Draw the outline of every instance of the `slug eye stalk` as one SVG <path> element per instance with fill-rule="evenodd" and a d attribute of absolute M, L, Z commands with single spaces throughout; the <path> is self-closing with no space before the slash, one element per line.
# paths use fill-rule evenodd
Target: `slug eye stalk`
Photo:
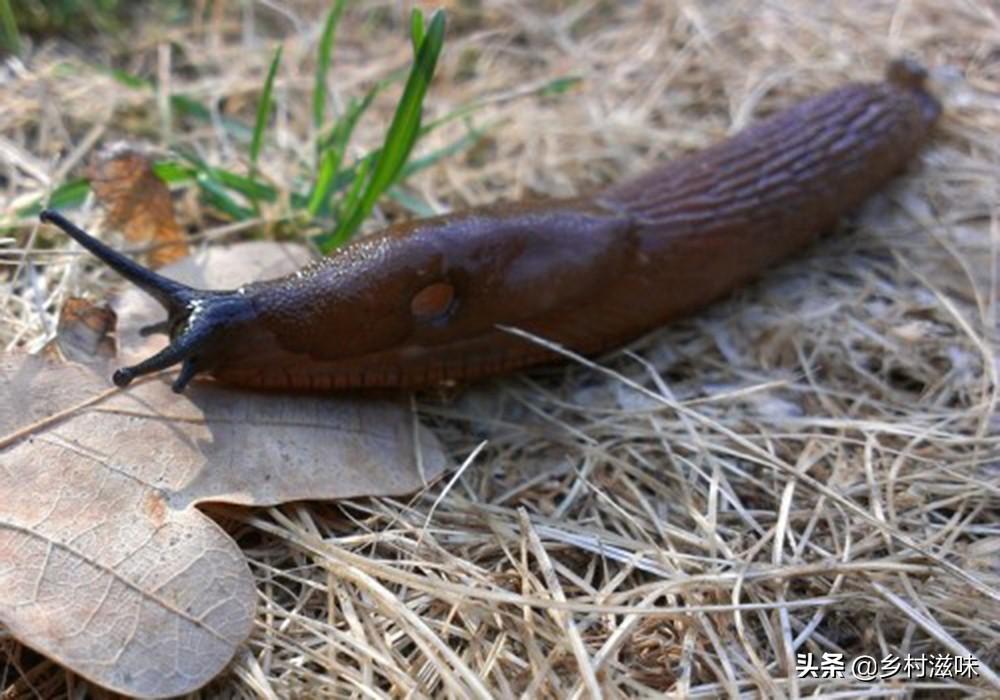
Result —
<path fill-rule="evenodd" d="M 162 370 L 181 363 L 181 371 L 171 388 L 179 394 L 195 375 L 207 369 L 200 360 L 200 351 L 217 340 L 228 326 L 246 316 L 250 308 L 250 300 L 236 291 L 214 291 L 194 289 L 158 274 L 117 252 L 72 223 L 56 211 L 45 210 L 40 213 L 41 221 L 55 225 L 107 265 L 157 300 L 167 312 L 166 320 L 139 329 L 143 336 L 159 333 L 169 334 L 171 342 L 165 349 L 135 365 L 119 369 L 113 375 L 112 380 L 118 387 L 125 387 L 137 377 Z"/>

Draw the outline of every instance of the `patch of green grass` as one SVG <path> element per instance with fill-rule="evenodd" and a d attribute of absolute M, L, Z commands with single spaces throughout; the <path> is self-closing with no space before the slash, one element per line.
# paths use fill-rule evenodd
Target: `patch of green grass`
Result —
<path fill-rule="evenodd" d="M 313 240 L 324 253 L 346 242 L 355 234 L 381 197 L 387 196 L 418 216 L 432 213 L 428 205 L 399 187 L 407 178 L 474 145 L 485 133 L 470 120 L 480 104 L 470 103 L 424 124 L 423 106 L 445 38 L 445 12 L 437 11 L 427 23 L 420 9 L 411 14 L 410 35 L 415 57 L 410 69 L 398 71 L 375 84 L 363 96 L 352 98 L 341 114 L 328 121 L 327 77 L 331 68 L 337 30 L 346 0 L 335 0 L 328 14 L 319 43 L 312 101 L 312 121 L 316 132 L 314 162 L 306 167 L 289 194 L 262 179 L 257 165 L 268 136 L 268 127 L 273 110 L 273 91 L 282 56 L 280 46 L 273 56 L 259 98 L 253 127 L 231 117 L 221 117 L 221 125 L 235 142 L 245 146 L 250 169 L 244 174 L 211 165 L 187 150 L 177 150 L 175 158 L 154 163 L 154 171 L 170 185 L 194 184 L 207 204 L 230 219 L 243 220 L 261 216 L 261 203 L 275 204 L 281 202 L 291 210 L 286 219 L 322 232 Z M 350 162 L 345 162 L 354 130 L 380 92 L 405 79 L 405 86 L 381 145 Z M 465 133 L 449 144 L 413 160 L 413 150 L 421 137 L 459 118 L 465 122 Z M 197 122 L 220 124 L 219 118 L 207 105 L 190 96 L 176 93 L 169 102 L 176 117 Z M 47 206 L 72 206 L 83 201 L 88 193 L 86 180 L 78 180 L 59 187 L 49 195 Z M 156 91 L 155 83 L 117 69 L 108 73 L 130 89 Z M 556 78 L 534 94 L 558 94 L 573 84 L 575 78 Z M 40 200 L 16 212 L 22 217 L 35 216 L 42 206 Z"/>
<path fill-rule="evenodd" d="M 358 196 L 350 198 L 340 210 L 337 227 L 331 234 L 319 237 L 317 243 L 323 252 L 327 252 L 348 240 L 358 229 L 363 221 L 371 212 L 377 200 L 397 179 L 418 139 L 424 99 L 435 70 L 444 39 L 445 17 L 443 10 L 436 12 L 426 32 L 423 27 L 423 16 L 419 9 L 414 9 L 411 36 L 414 45 L 419 47 L 401 98 L 380 151 L 370 157 L 369 165 L 374 164 L 369 177 L 367 166 L 363 184 L 351 191 L 361 191 Z"/>
<path fill-rule="evenodd" d="M 326 82 L 332 59 L 336 31 L 346 0 L 336 0 L 328 15 L 319 47 L 313 99 L 313 119 L 317 130 L 315 167 L 302 179 L 309 184 L 305 192 L 292 192 L 288 200 L 294 214 L 303 213 L 330 230 L 316 241 L 325 252 L 351 238 L 388 188 L 422 168 L 404 168 L 418 137 L 428 131 L 420 128 L 422 107 L 444 41 L 445 15 L 439 10 L 432 18 L 425 37 L 423 29 L 423 15 L 416 9 L 411 24 L 411 39 L 418 48 L 414 62 L 408 73 L 402 71 L 379 82 L 360 99 L 352 99 L 344 113 L 330 125 L 326 125 Z M 271 62 L 258 103 L 253 128 L 229 117 L 222 125 L 236 140 L 246 145 L 250 169 L 246 176 L 207 164 L 189 152 L 178 152 L 179 159 L 155 163 L 154 170 L 170 184 L 193 183 L 198 187 L 206 203 L 233 219 L 243 220 L 260 215 L 259 202 L 276 202 L 281 194 L 272 186 L 260 180 L 257 166 L 266 138 L 273 105 L 273 89 L 282 54 L 279 46 Z M 355 163 L 345 166 L 344 160 L 353 131 L 378 94 L 405 76 L 407 82 L 382 146 L 361 156 Z M 207 123 L 213 119 L 210 107 L 189 96 L 175 93 L 169 102 L 175 115 Z M 81 202 L 87 194 L 85 179 L 58 188 L 49 196 L 48 205 L 70 206 Z M 130 89 L 155 91 L 153 82 L 120 70 L 110 70 L 112 77 Z M 455 149 L 455 145 L 421 161 L 428 167 Z M 21 208 L 19 216 L 33 216 L 41 209 L 41 201 Z"/>
<path fill-rule="evenodd" d="M 342 117 L 338 120 L 324 137 L 317 139 L 317 148 L 319 155 L 319 164 L 307 207 L 311 217 L 324 216 L 330 214 L 330 199 L 332 194 L 342 188 L 343 172 L 341 168 L 347 146 L 355 127 L 378 93 L 393 83 L 392 79 L 375 84 L 361 100 L 353 99 Z"/>

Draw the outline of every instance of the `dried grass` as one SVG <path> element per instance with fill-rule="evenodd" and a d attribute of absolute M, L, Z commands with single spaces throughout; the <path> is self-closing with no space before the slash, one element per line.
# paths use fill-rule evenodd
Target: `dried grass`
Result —
<path fill-rule="evenodd" d="M 559 697 L 673 695 L 695 697 L 730 695 L 846 697 L 1000 694 L 1000 445 L 997 438 L 997 256 L 1000 243 L 1000 12 L 988 2 L 945 0 L 834 3 L 548 2 L 451 2 L 451 28 L 429 108 L 439 115 L 476 96 L 492 100 L 476 121 L 500 121 L 485 144 L 420 176 L 412 186 L 435 207 L 459 206 L 535 194 L 567 195 L 717 140 L 761 114 L 849 80 L 878 78 L 889 56 L 911 51 L 929 66 L 948 108 L 935 138 L 908 175 L 872 201 L 844 232 L 722 304 L 609 356 L 476 386 L 453 398 L 420 397 L 419 414 L 448 445 L 462 471 L 404 502 L 376 499 L 224 513 L 259 578 L 260 620 L 252 640 L 206 695 L 278 697 L 489 696 Z M 220 164 L 236 165 L 242 153 L 216 128 L 178 134 L 162 116 L 164 99 L 127 90 L 53 46 L 43 47 L 27 68 L 8 63 L 1 86 L 3 205 L 57 183 L 99 143 L 126 132 L 163 145 L 169 136 Z M 285 60 L 278 87 L 277 146 L 264 150 L 268 178 L 285 188 L 310 152 L 308 102 L 320 6 L 303 2 L 259 4 L 256 19 L 221 16 L 169 31 L 146 28 L 124 65 L 155 65 L 169 84 L 250 114 L 270 56 L 267 26 L 285 36 Z M 114 281 L 31 230 L 4 260 L 3 344 L 36 349 L 54 328 L 53 311 L 69 292 L 99 291 Z M 341 29 L 331 88 L 341 101 L 410 57 L 399 6 L 388 2 L 372 21 L 370 6 L 348 12 Z M 797 678 L 796 653 L 972 655 L 980 661 L 979 678 L 857 680 Z M 6 676 L 26 673 L 16 687 L 63 688 L 50 664 L 34 671 L 8 646 Z M 584 78 L 580 88 L 562 97 L 517 99 L 527 88 L 567 73 Z M 359 143 L 375 146 L 392 109 L 391 95 L 362 127 Z M 205 215 L 186 198 L 179 218 L 195 227 Z M 426 148 L 446 143 L 455 131 L 435 134 Z"/>

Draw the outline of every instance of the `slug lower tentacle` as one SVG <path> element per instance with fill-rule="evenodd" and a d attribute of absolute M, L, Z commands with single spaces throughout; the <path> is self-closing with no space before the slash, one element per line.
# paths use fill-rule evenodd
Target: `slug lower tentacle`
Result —
<path fill-rule="evenodd" d="M 896 61 L 882 83 L 848 85 L 795 105 L 704 151 L 676 160 L 640 177 L 581 198 L 501 204 L 398 225 L 356 241 L 288 277 L 221 292 L 190 289 L 145 269 L 99 242 L 55 212 L 42 212 L 42 219 L 56 225 L 162 304 L 169 318 L 148 330 L 169 333 L 171 345 L 150 359 L 115 373 L 114 382 L 123 387 L 136 377 L 182 363 L 174 389 L 180 391 L 197 373 L 206 372 L 229 384 L 257 388 L 320 390 L 367 386 L 416 388 L 476 379 L 555 359 L 554 353 L 497 327 L 512 325 L 582 353 L 594 353 L 619 345 L 676 317 L 697 310 L 810 243 L 899 171 L 917 151 L 940 113 L 940 105 L 925 89 L 922 68 Z"/>

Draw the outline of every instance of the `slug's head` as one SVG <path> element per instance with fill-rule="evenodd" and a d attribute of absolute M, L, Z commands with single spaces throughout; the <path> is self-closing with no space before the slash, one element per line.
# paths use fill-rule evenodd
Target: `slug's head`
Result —
<path fill-rule="evenodd" d="M 166 348 L 136 365 L 119 369 L 113 374 L 113 382 L 120 387 L 125 387 L 138 376 L 159 371 L 179 363 L 182 370 L 172 386 L 174 391 L 180 393 L 195 375 L 203 371 L 212 369 L 210 359 L 229 335 L 229 330 L 252 316 L 252 303 L 241 291 L 212 291 L 195 289 L 164 277 L 142 266 L 107 246 L 72 223 L 55 211 L 47 210 L 40 213 L 41 220 L 55 225 L 128 280 L 145 291 L 158 301 L 168 313 L 164 321 L 142 328 L 140 332 L 143 336 L 159 333 L 168 334 L 171 342 Z"/>

